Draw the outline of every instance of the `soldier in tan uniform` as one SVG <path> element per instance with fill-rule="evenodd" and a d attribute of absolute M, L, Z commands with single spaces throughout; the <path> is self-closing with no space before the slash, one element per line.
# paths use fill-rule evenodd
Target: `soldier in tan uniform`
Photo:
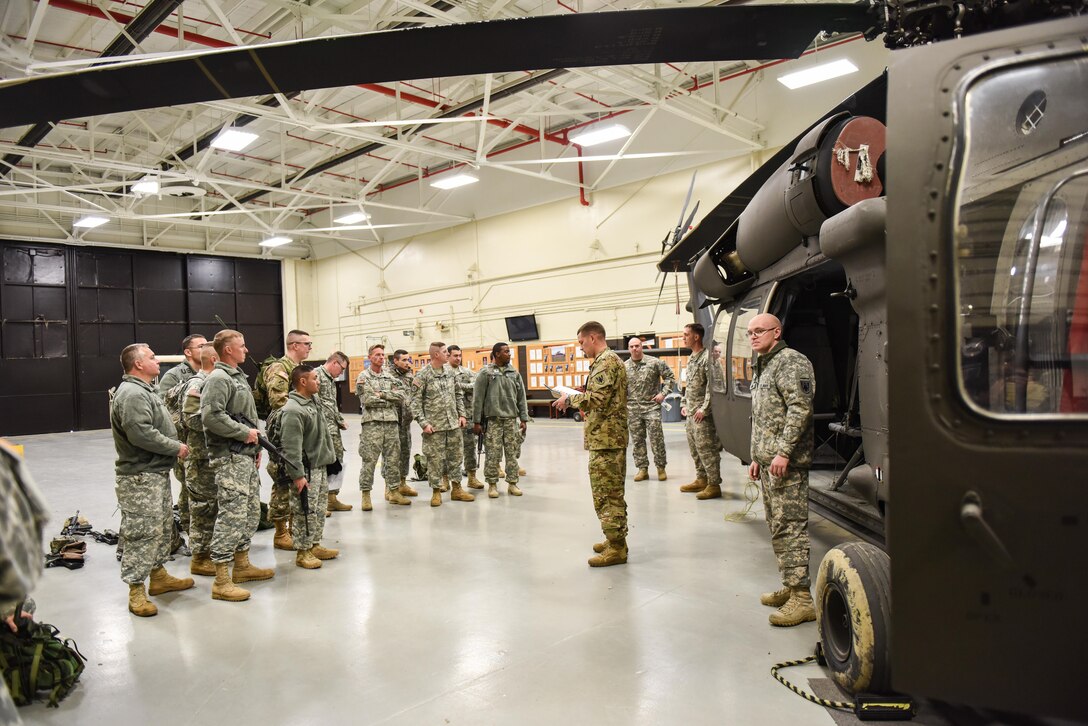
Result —
<path fill-rule="evenodd" d="M 344 447 L 340 432 L 347 429 L 347 425 L 339 409 L 336 392 L 336 380 L 348 368 L 349 362 L 345 353 L 337 351 L 329 356 L 325 364 L 317 369 L 317 377 L 319 384 L 319 399 L 332 441 L 336 461 L 328 467 L 327 476 L 329 490 L 326 510 L 327 514 L 336 511 L 352 511 L 353 505 L 339 501 L 338 496 L 343 475 Z"/>
<path fill-rule="evenodd" d="M 403 495 L 409 497 L 418 496 L 418 492 L 406 482 L 411 458 L 411 443 L 410 424 L 413 416 L 410 403 L 414 390 L 414 376 L 410 355 L 404 349 L 396 349 L 391 357 L 392 365 L 387 367 L 387 373 L 392 379 L 403 400 L 398 409 L 398 429 L 400 440 L 399 474 L 401 479 L 398 491 Z M 395 472 L 391 468 L 391 462 L 383 459 L 382 472 L 383 479 L 389 480 Z"/>
<path fill-rule="evenodd" d="M 403 394 L 391 375 L 385 369 L 385 346 L 375 343 L 368 350 L 370 366 L 362 371 L 356 379 L 356 393 L 359 398 L 362 412 L 361 419 L 359 452 L 361 460 L 359 484 L 362 494 L 361 505 L 362 511 L 371 511 L 373 507 L 371 497 L 375 470 L 378 459 L 382 459 L 386 501 L 394 505 L 408 506 L 412 502 L 401 490 L 403 480 L 400 471 L 400 446 L 399 421 L 400 411 L 403 405 Z"/>
<path fill-rule="evenodd" d="M 205 434 L 201 418 L 201 398 L 204 385 L 219 358 L 212 343 L 206 343 L 202 346 L 200 358 L 201 370 L 188 383 L 183 392 L 183 400 L 180 408 L 190 452 L 186 465 L 186 487 L 189 493 L 191 513 L 189 534 L 192 556 L 190 574 L 215 577 L 215 569 L 210 557 L 211 538 L 218 509 L 215 472 L 210 463 Z"/>
<path fill-rule="evenodd" d="M 287 335 L 284 356 L 265 367 L 263 374 L 265 394 L 270 412 L 284 407 L 291 391 L 290 376 L 295 367 L 307 359 L 312 348 L 312 344 L 309 334 L 300 330 L 291 330 Z M 290 518 L 291 508 L 289 487 L 278 483 L 280 479 L 277 464 L 269 459 L 266 469 L 273 482 L 272 491 L 269 504 L 269 517 L 275 525 L 274 548 L 293 551 L 294 547 L 290 532 Z"/>
<path fill-rule="evenodd" d="M 435 342 L 429 346 L 430 362 L 415 378 L 413 385 L 415 390 L 411 402 L 413 417 L 421 428 L 423 437 L 423 452 L 427 462 L 428 478 L 432 490 L 431 507 L 437 507 L 442 505 L 442 480 L 448 480 L 452 486 L 451 501 L 471 502 L 476 498 L 461 487 L 461 467 L 463 456 L 463 437 L 461 431 L 467 423 L 463 397 L 454 374 L 444 367 L 449 358 L 445 343 Z"/>
<path fill-rule="evenodd" d="M 721 445 L 711 413 L 711 393 L 709 385 L 709 367 L 711 363 L 708 352 L 704 345 L 705 330 L 701 324 L 693 323 L 684 327 L 684 344 L 692 350 L 686 370 L 686 383 L 684 403 L 682 413 L 686 418 L 686 429 L 690 452 L 696 466 L 696 480 L 679 488 L 683 492 L 698 492 L 697 498 L 703 500 L 721 497 L 720 455 Z"/>
<path fill-rule="evenodd" d="M 648 433 L 659 480 L 665 482 L 667 460 L 661 420 L 661 403 L 672 387 L 674 375 L 670 367 L 660 359 L 644 354 L 642 339 L 635 335 L 628 342 L 629 358 L 625 363 L 628 381 L 627 407 L 631 440 L 637 473 L 634 478 L 635 482 L 648 480 L 649 459 L 646 448 L 646 439 Z"/>
<path fill-rule="evenodd" d="M 627 402 L 627 375 L 622 361 L 606 344 L 604 327 L 599 322 L 589 321 L 579 328 L 577 337 L 584 354 L 593 360 L 584 393 L 561 397 L 552 404 L 562 412 L 571 406 L 585 413 L 584 433 L 585 447 L 589 452 L 589 473 L 594 505 L 606 540 L 592 547 L 596 555 L 587 561 L 591 567 L 601 567 L 627 563 L 627 507 L 624 497 L 628 437 Z"/>

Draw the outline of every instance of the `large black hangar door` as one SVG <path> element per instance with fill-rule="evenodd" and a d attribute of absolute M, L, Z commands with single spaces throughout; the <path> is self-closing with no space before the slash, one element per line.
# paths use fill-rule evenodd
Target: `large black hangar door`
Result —
<path fill-rule="evenodd" d="M 0 280 L 0 434 L 10 435 L 66 431 L 75 429 L 74 385 L 71 356 L 72 343 L 69 322 L 69 262 L 63 248 L 4 242 Z"/>

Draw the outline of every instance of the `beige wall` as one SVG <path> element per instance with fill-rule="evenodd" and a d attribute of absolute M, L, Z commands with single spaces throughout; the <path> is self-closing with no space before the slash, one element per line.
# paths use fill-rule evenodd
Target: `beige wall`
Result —
<path fill-rule="evenodd" d="M 314 355 L 340 348 L 350 355 L 362 355 L 370 342 L 416 351 L 437 339 L 466 346 L 488 345 L 506 339 L 505 316 L 536 313 L 541 340 L 571 340 L 578 326 L 590 318 L 602 321 L 610 335 L 648 330 L 658 290 L 655 280 L 661 240 L 676 223 L 692 172 L 683 171 L 593 194 L 591 207 L 583 207 L 576 197 L 361 251 L 318 260 L 285 262 L 285 325 L 308 330 L 315 340 Z M 745 156 L 699 168 L 693 200 L 702 202 L 696 222 L 751 172 L 758 160 Z M 675 315 L 675 281 L 670 277 L 653 327 L 657 331 L 676 331 L 692 318 L 682 307 L 687 301 L 686 280 L 680 279 L 681 315 Z"/>

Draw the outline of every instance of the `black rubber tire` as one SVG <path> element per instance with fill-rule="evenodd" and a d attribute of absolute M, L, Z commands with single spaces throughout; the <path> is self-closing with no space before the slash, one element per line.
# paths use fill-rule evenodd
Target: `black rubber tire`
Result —
<path fill-rule="evenodd" d="M 890 692 L 891 678 L 889 637 L 891 622 L 890 559 L 886 552 L 871 544 L 860 542 L 852 542 L 831 549 L 821 562 L 817 579 L 815 607 L 819 632 L 828 668 L 837 684 L 851 694 Z"/>

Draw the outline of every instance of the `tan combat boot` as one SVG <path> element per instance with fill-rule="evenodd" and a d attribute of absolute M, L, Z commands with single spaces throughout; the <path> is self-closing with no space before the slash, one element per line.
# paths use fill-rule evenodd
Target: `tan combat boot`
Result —
<path fill-rule="evenodd" d="M 209 576 L 215 576 L 215 571 L 214 565 L 211 561 L 209 553 L 194 553 L 191 560 L 190 572 L 192 575 Z"/>
<path fill-rule="evenodd" d="M 448 476 L 442 476 L 440 484 L 440 491 L 444 493 L 450 491 L 450 484 Z"/>
<path fill-rule="evenodd" d="M 298 550 L 296 553 L 296 566 L 306 569 L 317 569 L 323 566 L 322 565 L 321 561 L 315 557 L 311 550 Z"/>
<path fill-rule="evenodd" d="M 331 517 L 332 512 L 327 508 L 326 509 L 324 515 L 326 518 Z"/>
<path fill-rule="evenodd" d="M 231 577 L 233 582 L 238 583 L 271 579 L 276 572 L 272 569 L 260 568 L 256 567 L 249 561 L 248 550 L 236 552 L 234 558 L 234 566 Z M 218 576 L 218 566 L 217 568 L 217 578 Z"/>
<path fill-rule="evenodd" d="M 700 492 L 706 488 L 707 484 L 706 480 L 697 477 L 693 482 L 681 486 L 679 491 L 687 493 Z"/>
<path fill-rule="evenodd" d="M 604 552 L 608 545 L 608 541 L 607 539 L 599 543 L 593 544 L 592 548 L 595 553 L 599 554 Z"/>
<path fill-rule="evenodd" d="M 212 599 L 233 602 L 238 602 L 248 600 L 251 592 L 237 586 L 232 580 L 227 563 L 214 563 L 216 575 L 211 590 Z"/>
<path fill-rule="evenodd" d="M 386 499 L 390 504 L 406 506 L 412 504 L 411 500 L 402 494 L 398 488 L 393 490 L 387 490 L 386 495 Z"/>
<path fill-rule="evenodd" d="M 361 511 L 372 511 L 373 507 L 371 497 L 371 491 L 363 491 L 361 497 Z"/>
<path fill-rule="evenodd" d="M 666 481 L 667 479 L 666 469 L 662 467 L 658 467 L 657 472 L 659 481 Z"/>
<path fill-rule="evenodd" d="M 488 484 L 488 498 L 499 498 L 499 493 L 497 488 L 497 484 Z"/>
<path fill-rule="evenodd" d="M 452 484 L 451 501 L 458 501 L 469 502 L 474 501 L 475 497 L 474 495 L 464 490 L 461 486 L 460 481 Z"/>
<path fill-rule="evenodd" d="M 761 594 L 760 599 L 762 605 L 778 608 L 785 604 L 789 600 L 790 594 L 790 587 L 782 587 L 781 589 L 771 592 Z"/>
<path fill-rule="evenodd" d="M 194 582 L 192 578 L 176 578 L 172 576 L 166 571 L 165 567 L 161 566 L 152 570 L 150 574 L 150 583 L 148 589 L 148 594 L 153 596 L 175 591 L 181 591 L 189 589 L 194 586 Z"/>
<path fill-rule="evenodd" d="M 807 587 L 791 588 L 789 599 L 775 612 L 769 616 L 770 624 L 781 627 L 795 626 L 808 621 L 814 621 L 816 617 L 813 600 Z"/>
<path fill-rule="evenodd" d="M 414 497 L 418 496 L 418 491 L 405 482 L 403 480 L 401 484 L 397 490 L 402 496 L 409 497 Z"/>
<path fill-rule="evenodd" d="M 475 489 L 484 489 L 484 484 L 477 479 L 476 474 L 476 470 L 469 470 L 468 473 L 468 479 L 467 484 L 468 488 Z"/>
<path fill-rule="evenodd" d="M 522 477 L 527 475 L 526 470 L 523 468 L 519 468 L 518 472 L 519 476 L 523 476 Z"/>
<path fill-rule="evenodd" d="M 140 617 L 148 617 L 156 615 L 158 611 L 156 606 L 147 599 L 143 582 L 136 584 L 131 584 L 129 594 L 129 603 L 128 608 L 131 613 Z"/>
<path fill-rule="evenodd" d="M 436 489 L 432 489 L 432 496 L 430 502 L 430 507 L 437 507 L 441 506 L 442 502 L 442 493 L 440 489 L 434 488 Z"/>
<path fill-rule="evenodd" d="M 708 485 L 705 489 L 697 494 L 696 498 L 700 500 L 705 500 L 718 498 L 722 498 L 722 491 L 720 485 Z"/>
<path fill-rule="evenodd" d="M 311 549 L 312 553 L 317 559 L 322 561 L 334 559 L 341 553 L 336 549 L 323 547 L 319 544 L 314 544 Z"/>
<path fill-rule="evenodd" d="M 275 549 L 288 550 L 294 550 L 292 536 L 291 538 L 287 519 L 278 519 L 274 521 L 275 527 L 275 532 L 273 541 Z"/>
<path fill-rule="evenodd" d="M 626 564 L 628 556 L 628 552 L 625 539 L 609 540 L 603 552 L 593 557 L 589 558 L 588 563 L 591 567 L 604 567 L 621 564 Z"/>
<path fill-rule="evenodd" d="M 353 505 L 339 501 L 337 493 L 330 492 L 328 495 L 327 511 L 339 512 L 340 511 L 350 511 L 353 509 Z"/>
<path fill-rule="evenodd" d="M 523 493 L 517 485 L 518 484 L 508 484 L 508 494 L 512 496 L 522 496 Z"/>
<path fill-rule="evenodd" d="M 634 482 L 645 481 L 649 479 L 648 472 L 646 468 L 639 468 L 634 478 Z"/>

